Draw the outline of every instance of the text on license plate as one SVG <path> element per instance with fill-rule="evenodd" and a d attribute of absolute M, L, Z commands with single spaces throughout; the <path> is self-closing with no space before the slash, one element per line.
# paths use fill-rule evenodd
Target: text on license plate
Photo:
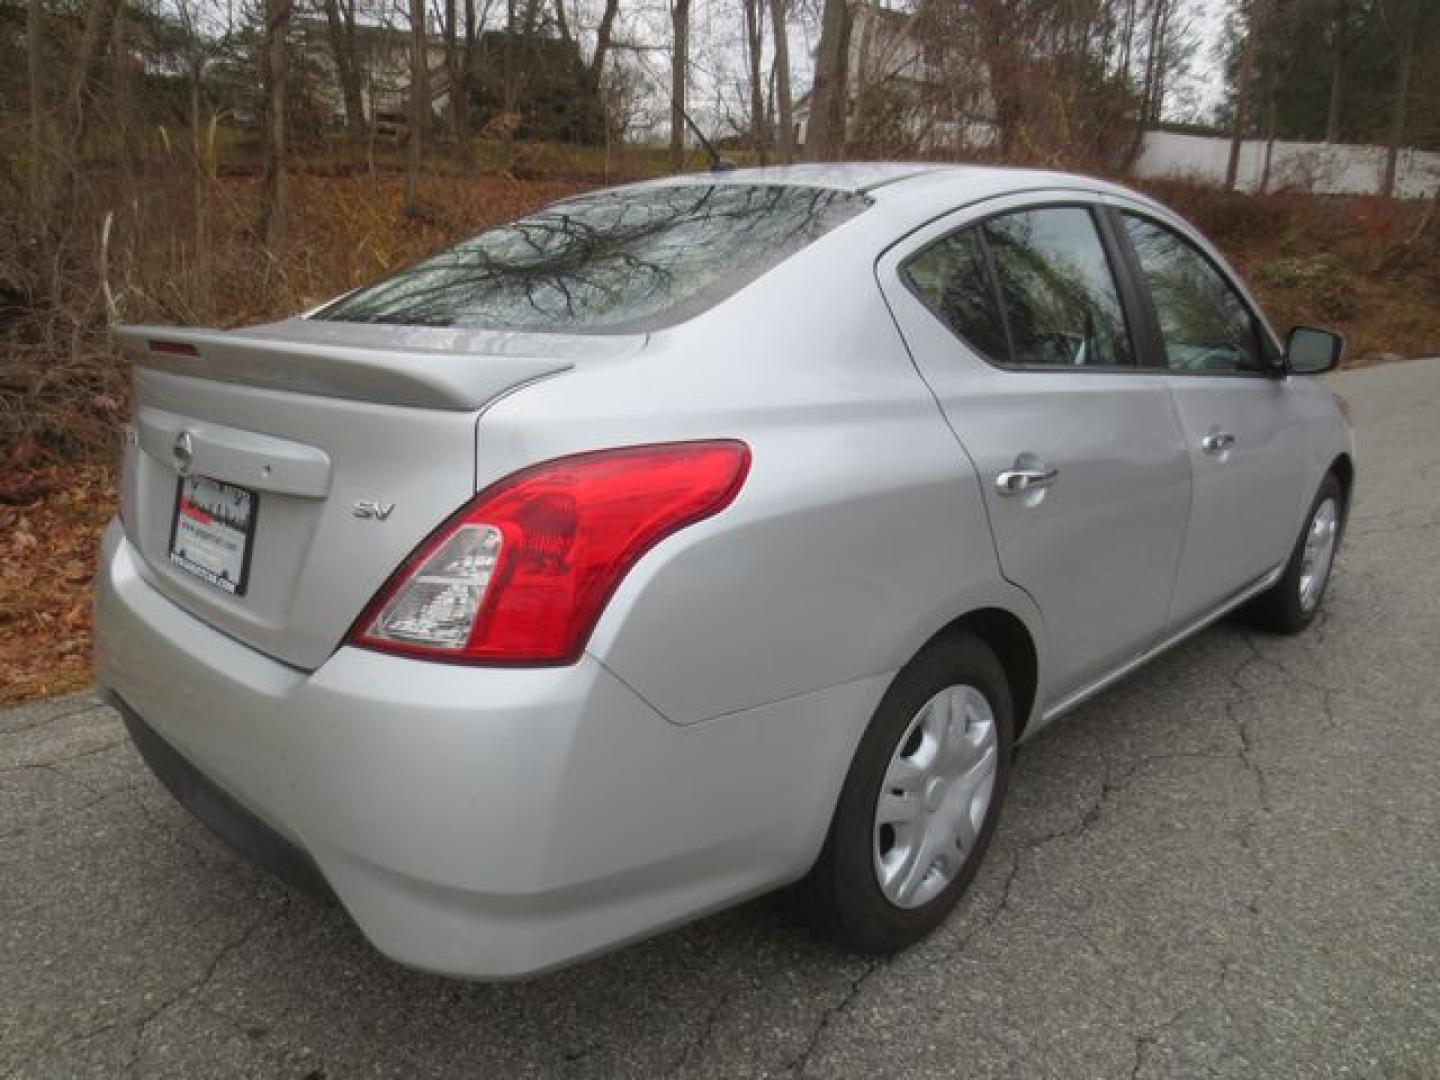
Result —
<path fill-rule="evenodd" d="M 252 490 L 207 477 L 191 475 L 179 478 L 169 554 L 171 563 L 228 593 L 245 595 L 259 498 Z"/>

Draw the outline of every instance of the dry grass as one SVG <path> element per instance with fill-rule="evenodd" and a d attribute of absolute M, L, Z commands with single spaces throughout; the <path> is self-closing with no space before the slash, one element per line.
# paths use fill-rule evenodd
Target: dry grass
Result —
<path fill-rule="evenodd" d="M 288 316 L 487 227 L 591 186 L 593 180 L 517 178 L 510 174 L 433 175 L 422 180 L 420 213 L 404 213 L 401 175 L 392 169 L 337 175 L 323 168 L 291 177 L 288 241 L 280 252 L 267 251 L 255 236 L 260 182 L 251 176 L 224 176 L 203 183 L 200 206 L 192 174 L 151 169 L 141 187 L 117 169 L 112 176 L 93 168 L 63 222 L 47 239 L 55 253 L 42 260 L 23 258 L 35 245 L 24 227 L 0 208 L 0 439 L 0 453 L 15 445 L 39 445 L 58 460 L 107 460 L 127 408 L 128 374 L 108 340 L 108 321 L 237 326 Z M 108 219 L 108 243 L 101 240 Z"/>
<path fill-rule="evenodd" d="M 0 706 L 85 688 L 92 682 L 90 589 L 101 531 L 114 511 L 114 475 L 109 467 L 92 464 L 26 466 L 17 454 L 4 461 L 4 488 L 0 490 Z M 24 505 L 6 505 L 5 499 Z"/>
<path fill-rule="evenodd" d="M 24 310 L 0 309 L 0 706 L 77 689 L 91 683 L 90 592 L 100 533 L 114 510 L 115 435 L 127 412 L 127 375 L 106 339 L 106 283 L 120 318 L 129 321 L 194 322 L 233 326 L 288 315 L 488 226 L 591 185 L 587 180 L 516 179 L 508 175 L 430 177 L 422 184 L 423 214 L 403 213 L 401 177 L 389 170 L 348 176 L 302 175 L 293 178 L 291 241 L 277 258 L 264 253 L 252 234 L 259 183 L 248 177 L 222 178 L 207 185 L 211 243 L 197 253 L 189 182 L 158 183 L 143 199 L 105 200 L 103 184 L 86 192 L 87 216 L 95 223 L 116 206 L 105 283 L 99 274 L 99 229 L 70 233 L 58 257 L 68 269 L 60 298 Z M 44 282 L 27 277 L 0 265 L 0 287 L 37 298 L 44 293 Z"/>

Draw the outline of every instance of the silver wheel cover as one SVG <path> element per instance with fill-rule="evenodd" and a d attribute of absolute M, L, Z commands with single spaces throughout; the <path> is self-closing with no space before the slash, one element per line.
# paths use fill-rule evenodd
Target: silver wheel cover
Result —
<path fill-rule="evenodd" d="M 991 801 L 999 758 L 998 732 L 993 712 L 984 694 L 970 685 L 955 685 L 939 692 L 917 711 L 895 748 L 878 796 L 873 827 L 873 865 L 882 894 L 897 907 L 913 909 L 932 901 L 953 881 L 973 851 Z"/>
<path fill-rule="evenodd" d="M 1314 610 L 1323 592 L 1332 564 L 1335 551 L 1339 525 L 1338 505 L 1335 499 L 1327 498 L 1317 508 L 1309 523 L 1304 541 L 1298 587 L 1299 601 L 1302 611 L 1308 613 Z"/>

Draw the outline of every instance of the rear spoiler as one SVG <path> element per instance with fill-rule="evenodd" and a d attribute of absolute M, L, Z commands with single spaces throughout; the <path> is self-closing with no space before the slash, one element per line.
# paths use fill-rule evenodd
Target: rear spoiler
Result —
<path fill-rule="evenodd" d="M 229 331 L 140 325 L 116 327 L 112 332 L 120 349 L 139 367 L 205 379 L 271 389 L 404 406 L 465 411 L 477 409 L 508 389 L 573 368 L 577 340 L 561 336 L 306 322 L 296 319 L 246 330 Z M 587 352 L 631 353 L 638 347 L 634 339 L 586 339 Z M 550 351 L 557 355 L 516 355 L 516 353 Z"/>

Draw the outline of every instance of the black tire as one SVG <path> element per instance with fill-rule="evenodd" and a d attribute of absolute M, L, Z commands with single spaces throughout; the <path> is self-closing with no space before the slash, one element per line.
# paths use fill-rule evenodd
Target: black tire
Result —
<path fill-rule="evenodd" d="M 962 632 L 933 642 L 899 672 L 878 706 L 849 769 L 824 849 L 808 880 L 810 894 L 820 921 L 848 947 L 867 953 L 892 953 L 919 940 L 943 921 L 974 878 L 995 830 L 1012 766 L 1014 722 L 1011 695 L 1003 667 L 992 650 L 976 636 Z M 979 690 L 990 707 L 998 737 L 998 758 L 990 801 L 974 843 L 952 881 L 928 903 L 912 908 L 899 907 L 883 895 L 874 863 L 875 813 L 881 786 L 899 742 L 923 706 L 942 689 L 963 684 Z"/>
<path fill-rule="evenodd" d="M 1334 565 L 1333 556 L 1315 603 L 1307 610 L 1301 601 L 1300 579 L 1303 567 L 1305 540 L 1317 511 L 1328 498 L 1334 500 L 1338 510 L 1338 533 L 1335 540 L 1335 555 L 1338 555 L 1347 510 L 1343 488 L 1335 475 L 1331 472 L 1325 478 L 1312 502 L 1283 573 L 1276 583 L 1242 609 L 1242 615 L 1247 622 L 1261 629 L 1280 635 L 1295 635 L 1306 629 L 1319 611 Z"/>

